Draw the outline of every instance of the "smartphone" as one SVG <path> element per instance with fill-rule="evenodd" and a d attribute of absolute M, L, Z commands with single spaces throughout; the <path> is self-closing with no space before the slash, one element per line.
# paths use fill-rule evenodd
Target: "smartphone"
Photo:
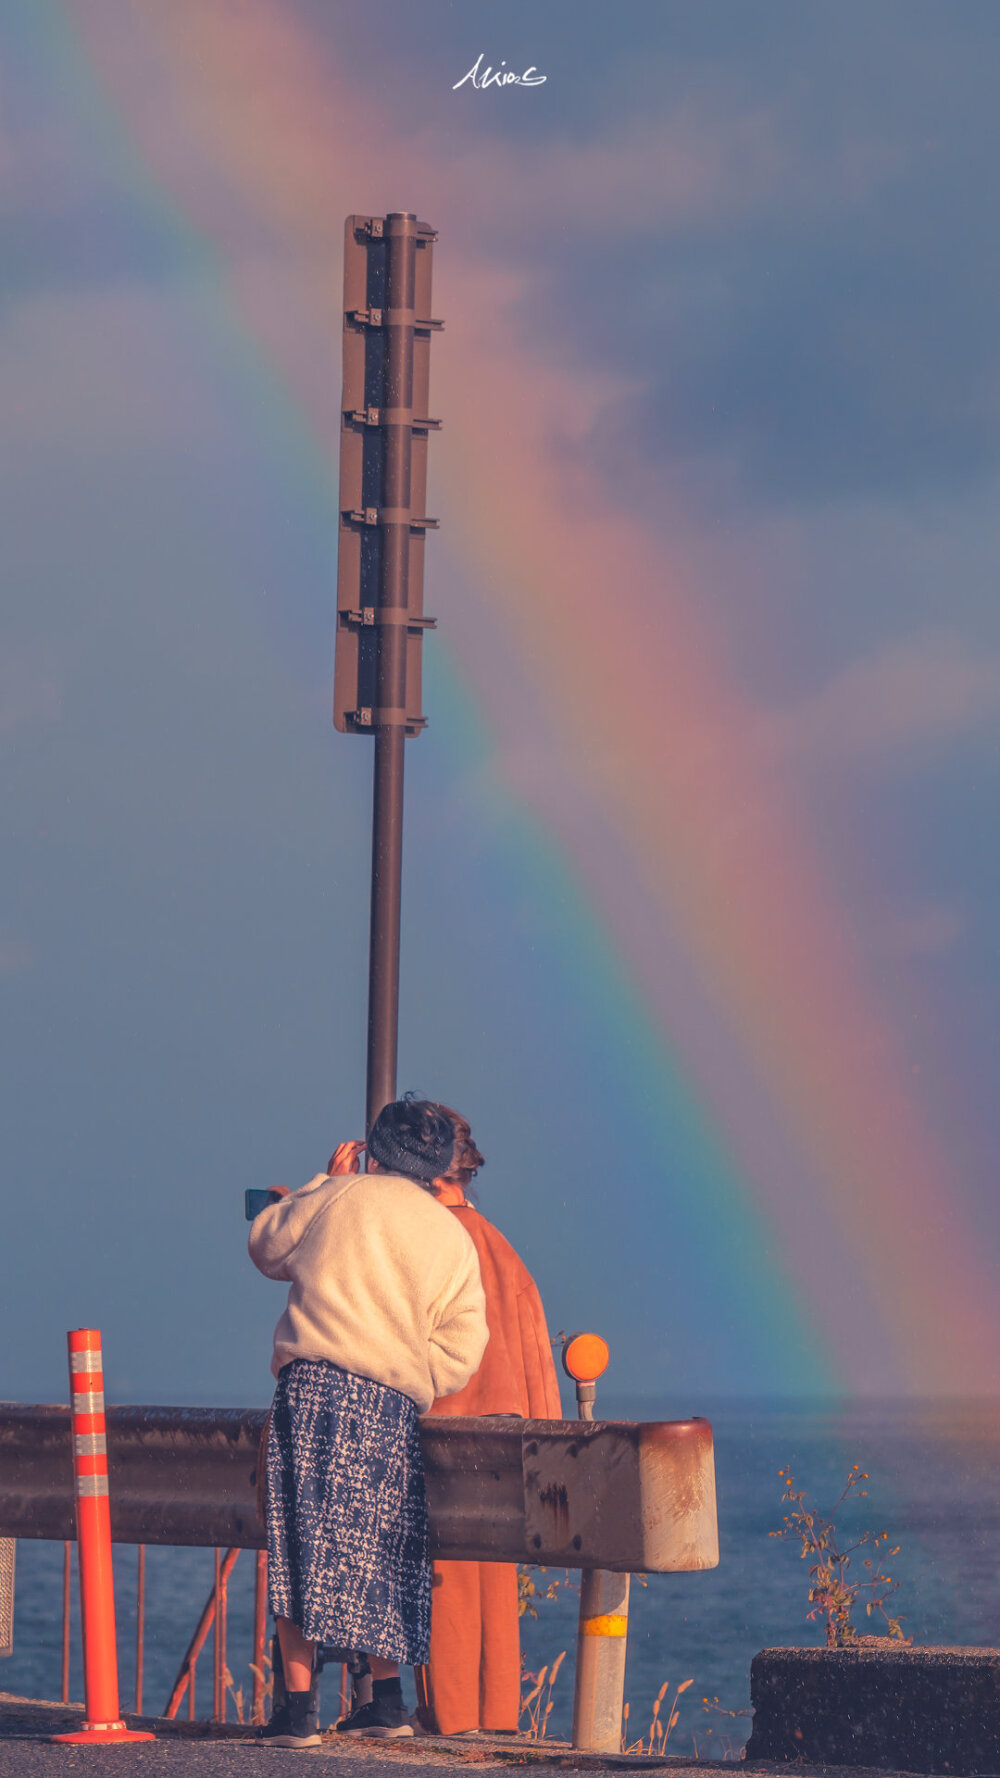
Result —
<path fill-rule="evenodd" d="M 283 1194 L 270 1189 L 247 1188 L 245 1192 L 245 1212 L 246 1220 L 252 1221 L 266 1208 L 272 1203 L 277 1202 Z"/>

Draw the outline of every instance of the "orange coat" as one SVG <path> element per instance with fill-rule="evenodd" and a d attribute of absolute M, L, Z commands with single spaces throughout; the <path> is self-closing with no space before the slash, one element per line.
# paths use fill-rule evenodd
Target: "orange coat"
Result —
<path fill-rule="evenodd" d="M 448 1206 L 469 1234 L 478 1252 L 485 1296 L 489 1339 L 480 1368 L 461 1391 L 435 1401 L 429 1412 L 435 1415 L 466 1415 L 515 1414 L 531 1418 L 563 1418 L 554 1358 L 539 1292 L 526 1266 L 504 1236 L 471 1205 Z"/>
<path fill-rule="evenodd" d="M 516 1564 L 434 1561 L 431 1650 L 429 1666 L 417 1670 L 419 1713 L 425 1729 L 451 1735 L 472 1729 L 507 1734 L 517 1729 L 520 1705 L 520 1655 Z M 466 1228 L 478 1251 L 490 1338 L 479 1370 L 460 1392 L 435 1401 L 430 1413 L 445 1416 L 507 1414 L 544 1419 L 563 1418 L 556 1373 L 541 1297 L 529 1272 L 505 1237 L 470 1205 L 448 1206 Z"/>

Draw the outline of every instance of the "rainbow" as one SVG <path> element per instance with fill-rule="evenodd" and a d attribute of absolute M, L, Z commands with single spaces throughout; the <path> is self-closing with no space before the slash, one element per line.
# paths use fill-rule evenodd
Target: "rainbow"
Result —
<path fill-rule="evenodd" d="M 697 577 L 655 528 L 622 509 L 582 448 L 604 403 L 629 391 L 525 337 L 518 308 L 524 276 L 493 264 L 477 218 L 483 164 L 466 173 L 430 134 L 401 138 L 373 95 L 352 90 L 330 53 L 279 0 L 242 0 L 237 11 L 214 0 L 91 0 L 49 14 L 65 56 L 95 88 L 120 152 L 138 156 L 182 254 L 210 263 L 267 405 L 295 435 L 310 474 L 331 477 L 338 446 L 335 383 L 342 219 L 348 211 L 413 207 L 443 230 L 435 305 L 449 325 L 433 367 L 434 406 L 448 421 L 434 454 L 442 532 L 437 574 L 473 590 L 448 616 L 433 684 L 455 752 L 477 750 L 518 814 L 534 870 L 556 872 L 574 904 L 566 940 L 584 952 L 597 1010 L 640 1037 L 645 1098 L 668 1106 L 692 1169 L 688 1222 L 712 1227 L 747 1313 L 771 1316 L 795 1383 L 863 1389 L 875 1345 L 889 1353 L 897 1386 L 906 1392 L 993 1391 L 1000 1360 L 1000 1318 L 953 1167 L 926 1117 L 901 1043 L 809 839 L 809 823 L 758 712 L 745 697 L 698 595 Z"/>

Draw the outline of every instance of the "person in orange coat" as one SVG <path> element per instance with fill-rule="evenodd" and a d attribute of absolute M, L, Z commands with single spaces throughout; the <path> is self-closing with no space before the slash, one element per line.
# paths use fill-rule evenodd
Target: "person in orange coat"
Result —
<path fill-rule="evenodd" d="M 517 1572 L 515 1564 L 434 1561 L 430 1661 L 417 1675 L 418 1719 L 425 1731 L 446 1735 L 475 1732 L 510 1733 L 518 1729 L 521 1676 Z M 503 1235 L 467 1200 L 467 1187 L 485 1160 L 473 1141 L 469 1123 L 449 1107 L 438 1106 L 455 1126 L 455 1147 L 447 1175 L 432 1184 L 436 1194 L 461 1222 L 478 1250 L 490 1338 L 479 1370 L 459 1392 L 433 1402 L 431 1414 L 454 1416 L 509 1414 L 532 1418 L 563 1418 L 552 1348 L 538 1288 L 521 1259 Z"/>

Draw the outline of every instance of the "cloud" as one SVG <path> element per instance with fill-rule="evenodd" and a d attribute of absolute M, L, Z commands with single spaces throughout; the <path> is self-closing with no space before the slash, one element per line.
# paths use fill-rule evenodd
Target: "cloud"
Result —
<path fill-rule="evenodd" d="M 460 161 L 451 160 L 431 135 L 425 143 L 435 154 L 435 188 L 439 201 L 471 222 L 479 221 L 483 208 L 507 230 L 515 223 L 521 235 L 527 226 L 534 242 L 541 227 L 551 236 L 556 219 L 560 233 L 622 237 L 635 231 L 725 217 L 759 206 L 781 176 L 784 155 L 776 138 L 773 117 L 765 110 L 753 110 L 736 117 L 717 116 L 705 106 L 686 105 L 675 108 L 667 118 L 615 126 L 603 134 L 579 141 L 566 134 L 545 144 L 471 140 Z"/>
<path fill-rule="evenodd" d="M 664 99 L 663 114 L 576 145 L 548 141 L 525 178 L 514 146 L 501 144 L 482 189 L 504 225 L 512 191 L 524 190 L 523 213 L 562 220 L 561 193 L 577 241 L 596 225 L 608 249 L 570 252 L 556 227 L 549 247 L 528 236 L 555 283 L 549 303 L 578 349 L 607 351 L 608 314 L 620 319 L 613 348 L 624 375 L 641 374 L 646 393 L 622 403 L 602 421 L 607 463 L 652 460 L 659 468 L 707 460 L 752 501 L 797 506 L 864 495 L 900 500 L 973 486 L 1000 463 L 1000 346 L 994 297 L 1000 272 L 997 232 L 985 225 L 982 204 L 1000 149 L 997 110 L 980 85 L 969 102 L 970 71 L 996 48 L 996 31 L 983 14 L 980 51 L 926 28 L 918 50 L 854 23 L 871 47 L 870 79 L 837 63 L 852 29 L 826 45 L 822 26 L 796 47 L 793 78 L 777 79 L 778 58 L 741 85 L 724 59 L 691 68 L 691 94 Z M 475 144 L 452 173 L 457 186 L 477 158 Z M 545 313 L 536 301 L 531 324 L 544 327 Z"/>
<path fill-rule="evenodd" d="M 817 238 L 812 230 L 796 230 L 763 266 L 759 247 L 746 256 L 728 253 L 721 242 L 695 278 L 677 321 L 676 342 L 637 416 L 643 442 L 661 456 L 716 456 L 736 465 L 744 489 L 780 503 L 870 495 L 908 498 L 924 490 L 961 488 L 989 473 L 1000 459 L 1000 346 L 990 292 L 998 272 L 993 245 L 958 239 L 915 272 L 919 254 L 912 238 L 893 247 L 858 227 Z"/>
<path fill-rule="evenodd" d="M 898 760 L 901 756 L 981 733 L 1000 734 L 1000 657 L 976 653 L 964 637 L 954 632 L 930 631 L 903 640 L 865 659 L 855 661 L 814 696 L 767 723 L 769 744 L 789 759 L 805 755 L 824 762 L 845 763 Z"/>

